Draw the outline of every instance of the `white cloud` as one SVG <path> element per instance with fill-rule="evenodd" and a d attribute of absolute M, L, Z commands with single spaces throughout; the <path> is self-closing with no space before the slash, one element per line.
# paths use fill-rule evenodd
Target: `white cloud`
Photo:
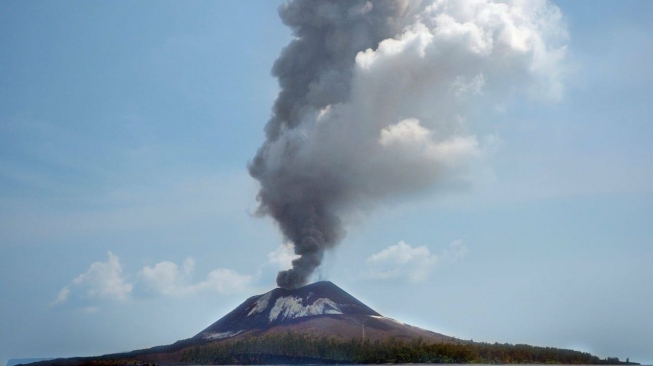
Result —
<path fill-rule="evenodd" d="M 94 262 L 87 271 L 76 278 L 68 285 L 61 289 L 52 304 L 55 305 L 61 304 L 69 300 L 72 294 L 76 294 L 79 298 L 88 300 L 93 299 L 125 300 L 132 291 L 133 285 L 127 281 L 127 277 L 122 274 L 123 270 L 118 257 L 109 251 L 107 252 L 109 259 L 105 262 Z"/>
<path fill-rule="evenodd" d="M 443 251 L 443 256 L 454 259 L 462 259 L 468 254 L 470 250 L 466 246 L 462 240 L 458 239 L 450 243 L 448 248 Z"/>
<path fill-rule="evenodd" d="M 68 298 L 70 294 L 70 289 L 68 285 L 60 290 L 57 296 L 53 302 L 52 305 L 60 304 L 66 301 Z"/>
<path fill-rule="evenodd" d="M 168 296 L 178 296 L 188 293 L 188 286 L 185 284 L 187 279 L 187 271 L 182 272 L 174 262 L 164 261 L 151 266 L 144 267 L 138 274 L 139 279 L 142 281 L 149 290 L 157 294 Z"/>
<path fill-rule="evenodd" d="M 408 279 L 409 281 L 416 282 L 426 280 L 437 262 L 437 257 L 425 246 L 414 247 L 402 241 L 397 244 L 390 246 L 382 251 L 372 255 L 366 259 L 367 271 L 367 277 L 375 279 Z"/>
<path fill-rule="evenodd" d="M 118 257 L 109 251 L 107 262 L 94 262 L 87 271 L 77 277 L 69 284 L 61 289 L 50 305 L 55 306 L 74 300 L 85 312 L 90 313 L 100 311 L 94 302 L 101 300 L 126 300 L 135 290 L 139 292 L 144 291 L 155 295 L 176 297 L 196 294 L 202 292 L 216 292 L 220 294 L 228 294 L 246 291 L 254 278 L 250 275 L 241 274 L 233 270 L 221 268 L 211 271 L 204 280 L 197 283 L 192 283 L 191 278 L 195 268 L 195 261 L 190 257 L 184 260 L 181 266 L 169 261 L 163 261 L 151 266 L 145 266 L 138 272 L 137 281 L 133 284 L 127 281 L 128 276 L 123 275 L 123 270 Z"/>
<path fill-rule="evenodd" d="M 183 265 L 183 269 L 185 274 L 188 275 L 192 274 L 192 273 L 194 270 L 194 262 L 193 258 L 189 257 L 184 261 Z"/>
<path fill-rule="evenodd" d="M 292 260 L 300 257 L 294 253 L 294 247 L 291 241 L 286 243 L 280 245 L 275 251 L 268 253 L 268 263 L 278 266 L 280 270 L 284 270 L 292 268 Z"/>
<path fill-rule="evenodd" d="M 205 280 L 198 283 L 192 284 L 190 276 L 194 270 L 194 260 L 188 257 L 184 262 L 181 269 L 177 264 L 167 261 L 160 262 L 151 267 L 149 266 L 144 267 L 138 274 L 139 281 L 151 292 L 158 295 L 169 296 L 184 296 L 206 291 L 211 291 L 223 294 L 228 294 L 241 292 L 248 288 L 254 276 L 241 274 L 233 270 L 221 268 L 211 271 L 207 276 Z"/>
<path fill-rule="evenodd" d="M 248 288 L 252 281 L 253 276 L 249 275 L 241 274 L 233 270 L 221 268 L 212 271 L 208 274 L 206 280 L 190 287 L 192 292 L 207 291 L 214 291 L 223 294 L 227 294 L 243 292 Z"/>
<path fill-rule="evenodd" d="M 456 261 L 464 258 L 470 251 L 461 239 L 452 241 L 447 248 L 442 251 L 440 255 L 432 254 L 428 247 L 424 246 L 414 247 L 402 241 L 395 245 L 392 245 L 379 252 L 368 257 L 366 261 L 366 271 L 363 276 L 370 279 L 401 279 L 413 282 L 426 281 L 439 261 Z"/>

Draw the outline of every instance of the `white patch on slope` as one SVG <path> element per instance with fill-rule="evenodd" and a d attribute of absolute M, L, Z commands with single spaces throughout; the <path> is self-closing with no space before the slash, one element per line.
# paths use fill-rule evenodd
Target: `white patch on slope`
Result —
<path fill-rule="evenodd" d="M 402 322 L 395 319 L 382 316 L 378 316 L 372 315 L 370 317 L 378 319 L 390 321 L 398 324 L 406 326 L 412 328 L 431 333 L 435 333 L 433 331 L 415 326 L 408 324 Z"/>
<path fill-rule="evenodd" d="M 271 292 L 268 292 L 262 296 L 256 301 L 255 306 L 248 314 L 247 316 L 249 316 L 260 313 L 261 312 L 266 309 L 269 303 L 269 300 L 271 296 Z"/>
<path fill-rule="evenodd" d="M 240 330 L 238 331 L 229 331 L 225 332 L 205 333 L 202 336 L 203 339 L 212 340 L 222 339 L 232 337 L 244 332 L 244 330 Z"/>
<path fill-rule="evenodd" d="M 302 303 L 304 301 L 300 298 L 291 296 L 287 297 L 281 297 L 277 299 L 274 306 L 271 310 L 269 316 L 269 321 L 272 322 L 281 316 L 281 319 L 287 319 L 296 318 L 314 315 L 331 314 L 342 314 L 342 312 L 337 304 L 331 300 L 326 298 L 319 298 L 314 301 L 313 304 L 304 306 Z"/>
<path fill-rule="evenodd" d="M 372 315 L 373 316 L 369 316 L 377 319 L 388 320 L 401 325 L 406 325 L 406 324 L 397 320 L 390 318 L 382 316 L 378 316 Z"/>

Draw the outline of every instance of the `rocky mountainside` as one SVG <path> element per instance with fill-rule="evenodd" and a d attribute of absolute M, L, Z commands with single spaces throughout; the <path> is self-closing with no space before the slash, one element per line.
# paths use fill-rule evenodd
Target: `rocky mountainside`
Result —
<path fill-rule="evenodd" d="M 443 335 L 407 325 L 392 319 L 384 317 L 334 284 L 328 281 L 322 281 L 292 290 L 277 288 L 267 293 L 250 298 L 231 312 L 193 337 L 194 341 L 202 341 L 232 339 L 239 339 L 243 337 L 290 331 L 322 336 L 324 335 L 349 339 L 353 337 L 368 338 L 374 340 L 387 338 L 391 336 L 406 339 L 420 338 L 444 341 L 454 339 Z"/>
<path fill-rule="evenodd" d="M 221 339 L 230 337 L 252 330 L 266 330 L 282 325 L 296 324 L 308 318 L 326 315 L 373 316 L 381 317 L 378 313 L 330 282 L 319 282 L 293 290 L 277 288 L 267 293 L 249 298 L 242 304 L 225 316 L 198 334 L 193 338 L 206 339 Z"/>
<path fill-rule="evenodd" d="M 251 297 L 229 313 L 193 337 L 164 346 L 160 346 L 125 353 L 108 355 L 91 358 L 60 359 L 35 363 L 41 366 L 62 365 L 73 366 L 101 360 L 138 360 L 142 362 L 172 363 L 179 362 L 187 350 L 208 344 L 275 337 L 279 335 L 291 333 L 312 337 L 325 337 L 343 340 L 357 339 L 374 341 L 392 338 L 406 340 L 419 339 L 441 342 L 458 342 L 456 339 L 423 329 L 411 326 L 383 316 L 337 286 L 329 281 L 322 281 L 292 290 L 277 288 L 264 294 Z"/>

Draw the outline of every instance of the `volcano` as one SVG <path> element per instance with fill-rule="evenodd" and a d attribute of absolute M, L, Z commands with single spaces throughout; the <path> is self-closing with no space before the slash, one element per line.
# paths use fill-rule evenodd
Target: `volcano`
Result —
<path fill-rule="evenodd" d="M 393 319 L 384 317 L 331 282 L 322 281 L 292 290 L 277 288 L 264 294 L 251 297 L 231 312 L 196 335 L 192 339 L 196 341 L 203 341 L 241 338 L 249 336 L 259 336 L 291 331 L 317 336 L 326 336 L 346 339 L 357 338 L 375 340 L 380 340 L 392 337 L 409 340 L 419 338 L 436 341 L 454 341 L 454 338 L 408 325 Z"/>
<path fill-rule="evenodd" d="M 356 363 L 513 363 L 612 364 L 632 365 L 637 363 L 621 362 L 616 357 L 602 360 L 595 356 L 577 351 L 519 345 L 477 343 L 458 339 L 409 325 L 381 315 L 331 282 L 322 281 L 292 290 L 277 288 L 264 294 L 251 297 L 229 313 L 194 336 L 165 346 L 95 357 L 60 359 L 38 362 L 30 364 L 36 366 L 111 366 L 154 364 L 313 364 Z"/>
<path fill-rule="evenodd" d="M 406 324 L 383 316 L 331 282 L 323 281 L 295 289 L 276 288 L 264 294 L 250 297 L 232 311 L 191 338 L 178 341 L 173 344 L 128 352 L 92 357 L 61 359 L 38 362 L 31 365 L 40 366 L 79 366 L 91 363 L 106 362 L 112 365 L 116 362 L 122 364 L 152 362 L 167 364 L 183 363 L 185 355 L 195 348 L 241 341 L 279 337 L 289 334 L 309 337 L 348 340 L 357 339 L 361 340 L 378 341 L 389 339 L 413 340 L 420 339 L 437 343 L 462 342 L 457 339 Z M 302 363 L 322 363 L 321 360 L 312 360 L 301 359 Z M 293 362 L 298 360 L 285 358 L 281 361 Z"/>

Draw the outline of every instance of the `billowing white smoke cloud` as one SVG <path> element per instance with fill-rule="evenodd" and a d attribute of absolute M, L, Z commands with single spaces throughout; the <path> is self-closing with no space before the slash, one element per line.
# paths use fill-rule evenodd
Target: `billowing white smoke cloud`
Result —
<path fill-rule="evenodd" d="M 266 127 L 267 139 L 250 166 L 250 172 L 260 183 L 260 212 L 274 217 L 300 257 L 293 262 L 293 269 L 279 273 L 278 286 L 292 288 L 304 285 L 315 268 L 320 265 L 324 251 L 335 246 L 343 236 L 343 214 L 354 208 L 367 207 L 384 198 L 421 192 L 436 187 L 440 181 L 464 179 L 469 162 L 483 153 L 479 140 L 466 124 L 466 115 L 470 109 L 490 108 L 517 93 L 526 93 L 537 98 L 558 100 L 562 93 L 561 64 L 565 54 L 566 31 L 558 8 L 544 0 L 519 0 L 502 2 L 486 0 L 378 1 L 322 1 L 300 0 L 287 3 L 280 11 L 282 19 L 292 28 L 296 38 L 283 52 L 273 68 L 282 89 L 275 104 L 272 118 Z"/>

